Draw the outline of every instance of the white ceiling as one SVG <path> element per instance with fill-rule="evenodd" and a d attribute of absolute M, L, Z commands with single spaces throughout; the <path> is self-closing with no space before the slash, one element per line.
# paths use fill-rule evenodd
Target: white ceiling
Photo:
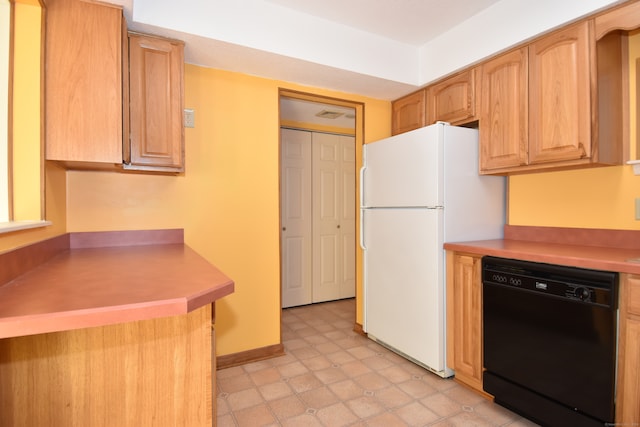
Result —
<path fill-rule="evenodd" d="M 280 102 L 280 117 L 285 120 L 303 123 L 308 123 L 347 129 L 355 129 L 355 109 L 341 106 L 318 103 L 304 100 L 281 97 Z M 336 113 L 337 117 L 326 116 L 322 114 L 323 112 Z"/>
<path fill-rule="evenodd" d="M 456 25 L 495 3 L 500 0 L 323 0 L 319 1 L 307 0 L 267 0 L 268 2 L 276 4 L 307 14 L 311 15 L 404 43 L 416 46 L 421 46 Z"/>

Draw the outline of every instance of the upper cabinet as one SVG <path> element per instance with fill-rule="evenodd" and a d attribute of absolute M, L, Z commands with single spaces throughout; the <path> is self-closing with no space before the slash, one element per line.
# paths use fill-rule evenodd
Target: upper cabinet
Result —
<path fill-rule="evenodd" d="M 403 97 L 397 100 L 392 103 L 392 134 L 395 135 L 419 128 L 425 126 L 425 90 L 418 91 Z"/>
<path fill-rule="evenodd" d="M 595 75 L 593 42 L 591 36 L 591 21 L 586 21 L 546 36 L 529 45 L 529 164 L 534 164 L 572 160 L 588 159 L 592 157 L 591 142 L 591 134 L 592 92 L 591 77 Z"/>
<path fill-rule="evenodd" d="M 463 124 L 476 120 L 476 69 L 469 69 L 430 86 L 426 90 L 426 113 L 427 117 L 426 122 L 429 125 L 439 121 L 447 122 L 453 125 Z"/>
<path fill-rule="evenodd" d="M 126 169 L 142 169 L 180 171 L 184 170 L 184 131 L 182 119 L 183 103 L 183 42 L 134 33 L 129 33 L 129 37 L 130 135 L 130 144 L 124 144 L 124 161 Z"/>
<path fill-rule="evenodd" d="M 46 159 L 77 162 L 121 164 L 122 160 L 123 120 L 123 51 L 126 46 L 126 27 L 121 8 L 115 6 L 71 0 L 47 0 L 45 61 L 46 71 Z"/>
<path fill-rule="evenodd" d="M 483 129 L 479 135 L 480 143 L 480 171 L 518 167 L 527 164 L 529 143 L 528 122 L 528 48 L 524 47 L 501 55 L 482 64 L 480 68 L 480 83 L 481 91 L 480 95 L 479 120 Z"/>
<path fill-rule="evenodd" d="M 592 21 L 585 21 L 547 35 L 520 49 L 501 55 L 482 64 L 480 115 L 480 171 L 485 174 L 502 173 L 514 173 L 538 170 L 589 165 L 603 160 L 595 148 L 598 141 L 592 133 L 592 127 L 596 128 L 593 118 L 597 110 L 594 103 L 597 98 L 593 82 L 596 75 L 594 42 L 592 36 Z M 604 141 L 612 145 L 617 141 Z"/>
<path fill-rule="evenodd" d="M 480 143 L 480 174 L 509 174 L 621 164 L 629 157 L 629 74 L 627 37 L 625 32 L 640 26 L 640 1 L 633 1 L 556 30 L 433 84 L 412 95 L 425 92 L 425 126 L 441 120 L 456 125 L 478 122 Z M 398 114 L 394 104 L 394 134 Z"/>
<path fill-rule="evenodd" d="M 46 63 L 46 159 L 60 161 L 70 168 L 109 169 L 134 169 L 175 173 L 184 171 L 184 142 L 182 122 L 183 90 L 183 46 L 181 42 L 142 35 L 128 35 L 121 8 L 104 3 L 69 0 L 47 0 Z"/>

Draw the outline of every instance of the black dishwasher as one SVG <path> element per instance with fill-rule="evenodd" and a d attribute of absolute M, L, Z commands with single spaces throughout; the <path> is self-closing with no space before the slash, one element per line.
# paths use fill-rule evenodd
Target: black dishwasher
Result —
<path fill-rule="evenodd" d="M 603 426 L 614 422 L 614 408 L 617 335 L 617 273 L 485 256 L 482 261 L 483 305 L 484 390 L 493 395 L 496 402 L 538 423 L 548 426 Z"/>

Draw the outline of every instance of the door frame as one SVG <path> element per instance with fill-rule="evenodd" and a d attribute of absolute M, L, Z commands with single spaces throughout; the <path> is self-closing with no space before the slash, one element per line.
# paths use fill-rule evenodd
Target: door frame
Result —
<path fill-rule="evenodd" d="M 283 97 L 307 101 L 344 107 L 353 108 L 355 112 L 355 127 L 354 131 L 355 143 L 356 168 L 355 175 L 356 188 L 355 194 L 356 200 L 355 207 L 356 229 L 359 229 L 360 217 L 359 213 L 360 183 L 358 171 L 362 165 L 362 147 L 364 143 L 364 103 L 362 102 L 326 96 L 283 88 L 279 88 L 278 93 L 278 129 L 280 129 L 282 120 L 279 105 L 279 101 Z M 356 267 L 355 265 L 356 287 L 355 291 L 356 311 L 356 318 L 354 318 L 354 330 L 362 332 L 362 325 L 358 325 L 356 321 L 358 314 L 362 309 L 362 286 L 360 278 L 360 274 L 361 256 L 359 252 L 356 238 L 356 244 L 353 250 L 356 254 L 355 259 Z M 283 273 L 281 268 L 283 251 L 281 238 L 279 241 L 279 278 L 280 312 L 282 312 L 282 275 Z M 280 159 L 282 147 L 279 136 L 278 161 L 279 189 L 282 181 Z M 282 227 L 281 220 L 281 212 L 279 212 L 278 232 L 279 236 Z M 320 129 L 304 128 L 304 130 L 318 131 Z M 282 343 L 282 331 L 280 342 Z M 279 200 L 281 196 L 279 192 Z"/>

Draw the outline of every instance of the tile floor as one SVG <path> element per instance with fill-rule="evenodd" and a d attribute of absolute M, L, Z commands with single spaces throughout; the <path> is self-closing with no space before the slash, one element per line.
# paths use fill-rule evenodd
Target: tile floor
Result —
<path fill-rule="evenodd" d="M 282 315 L 282 338 L 287 355 L 218 371 L 217 427 L 236 426 L 381 426 L 385 427 L 404 426 L 493 426 L 532 427 L 534 424 L 478 395 L 450 379 L 443 379 L 404 359 L 376 343 L 354 332 L 355 301 L 350 299 L 285 309 Z"/>

